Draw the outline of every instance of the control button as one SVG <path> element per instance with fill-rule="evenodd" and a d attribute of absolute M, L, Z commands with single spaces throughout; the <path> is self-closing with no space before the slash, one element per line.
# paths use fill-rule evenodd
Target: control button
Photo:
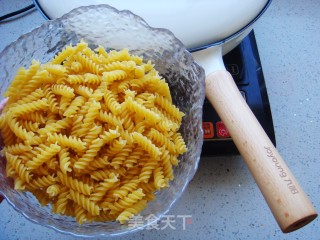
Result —
<path fill-rule="evenodd" d="M 240 71 L 239 72 L 239 68 L 237 64 L 226 64 L 226 68 L 228 72 L 229 71 L 231 75 L 236 76 L 238 75 Z"/>
<path fill-rule="evenodd" d="M 209 139 L 214 137 L 214 132 L 213 123 L 211 122 L 203 122 L 202 125 L 203 130 L 204 134 L 204 139 Z"/>
<path fill-rule="evenodd" d="M 216 124 L 217 136 L 219 138 L 229 138 L 230 136 L 229 132 L 223 122 L 219 121 L 221 122 L 217 122 Z"/>

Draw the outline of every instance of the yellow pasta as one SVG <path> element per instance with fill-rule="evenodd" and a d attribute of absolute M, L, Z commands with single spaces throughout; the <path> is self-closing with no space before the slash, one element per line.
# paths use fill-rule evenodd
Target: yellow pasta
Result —
<path fill-rule="evenodd" d="M 20 119 L 29 120 L 30 120 L 34 122 L 38 122 L 38 123 L 42 124 L 46 123 L 47 119 L 47 117 L 42 113 L 44 112 L 40 112 L 36 111 L 36 112 L 29 113 L 24 115 L 20 115 Z"/>
<path fill-rule="evenodd" d="M 162 163 L 163 167 L 163 170 L 164 176 L 166 179 L 173 180 L 174 177 L 172 163 L 171 165 L 170 155 L 169 151 L 165 150 L 164 150 L 162 155 L 161 158 Z"/>
<path fill-rule="evenodd" d="M 12 170 L 14 170 L 17 175 L 25 182 L 29 183 L 32 176 L 32 174 L 21 161 L 18 157 L 17 155 L 13 155 L 9 153 L 6 152 L 5 155 L 7 160 L 10 164 L 12 166 Z"/>
<path fill-rule="evenodd" d="M 142 119 L 146 119 L 148 121 L 152 124 L 154 124 L 158 123 L 161 119 L 161 117 L 156 113 L 151 110 L 147 109 L 146 107 L 139 103 L 135 101 L 130 97 L 127 97 L 125 101 L 126 104 L 125 105 L 130 111 L 135 112 L 136 115 Z"/>
<path fill-rule="evenodd" d="M 28 168 L 29 169 L 35 169 L 39 167 L 44 163 L 49 160 L 58 153 L 61 149 L 61 147 L 55 143 L 56 144 L 51 144 L 48 146 L 47 146 L 43 144 L 39 145 L 39 147 L 38 152 L 36 156 L 26 163 L 26 165 Z"/>
<path fill-rule="evenodd" d="M 86 168 L 81 172 L 86 173 L 91 173 L 96 170 L 99 169 L 105 168 L 106 166 L 110 164 L 108 160 L 108 156 L 105 156 L 101 157 L 95 158 L 95 160 Z"/>
<path fill-rule="evenodd" d="M 75 118 L 74 116 L 74 121 L 71 128 L 70 136 L 76 136 L 80 129 L 81 129 L 83 116 L 76 116 Z"/>
<path fill-rule="evenodd" d="M 48 106 L 47 99 L 43 98 L 39 100 L 38 100 L 28 103 L 22 104 L 18 106 L 12 108 L 10 111 L 13 116 L 18 116 L 24 114 L 28 114 L 28 113 L 37 111 L 46 110 L 47 106 Z"/>
<path fill-rule="evenodd" d="M 124 147 L 126 146 L 126 140 L 124 140 L 120 138 L 116 140 L 111 144 L 110 145 L 106 152 L 106 155 L 110 157 L 112 157 L 121 152 Z"/>
<path fill-rule="evenodd" d="M 132 115 L 129 111 L 129 110 L 126 109 L 122 111 L 119 116 L 122 118 L 123 123 L 123 127 L 127 130 L 131 132 L 132 132 L 135 127 L 135 124 L 132 118 L 133 113 Z"/>
<path fill-rule="evenodd" d="M 67 98 L 73 98 L 75 96 L 74 93 L 74 89 L 68 86 L 60 84 L 53 84 L 51 88 L 53 93 L 58 94 L 56 95 L 61 95 Z"/>
<path fill-rule="evenodd" d="M 36 90 L 29 95 L 28 95 L 23 98 L 19 100 L 15 103 L 12 103 L 11 107 L 15 106 L 18 106 L 25 103 L 29 103 L 40 99 L 44 97 L 45 95 L 44 96 L 44 91 L 41 89 L 36 89 Z"/>
<path fill-rule="evenodd" d="M 80 169 L 80 170 L 84 169 L 89 166 L 90 162 L 94 161 L 98 153 L 104 144 L 104 143 L 101 138 L 96 138 L 98 139 L 95 139 L 86 151 L 82 156 L 82 157 L 77 160 L 74 165 L 75 170 L 76 169 Z"/>
<path fill-rule="evenodd" d="M 22 85 L 22 90 L 20 94 L 20 97 L 24 97 L 31 93 L 37 89 L 42 85 L 46 83 L 50 83 L 53 81 L 52 77 L 49 73 L 49 72 L 45 70 L 40 70 L 42 71 L 38 71 L 35 76 L 33 76 L 28 82 L 27 81 L 23 87 Z"/>
<path fill-rule="evenodd" d="M 32 149 L 30 145 L 27 145 L 23 143 L 17 143 L 15 144 L 6 146 L 4 149 L 4 152 L 7 152 L 13 155 L 17 155 L 27 152 L 32 150 L 30 149 Z"/>
<path fill-rule="evenodd" d="M 107 167 L 105 168 L 93 171 L 90 173 L 90 177 L 95 180 L 98 181 L 102 181 L 107 178 L 108 178 L 109 174 L 111 174 L 110 168 Z"/>
<path fill-rule="evenodd" d="M 115 183 L 119 181 L 117 177 L 114 173 L 110 173 L 112 174 L 109 174 L 108 178 L 106 178 L 101 182 L 99 183 L 93 192 L 90 197 L 90 200 L 96 202 L 100 202 L 111 188 L 113 187 Z"/>
<path fill-rule="evenodd" d="M 139 180 L 137 179 L 135 179 L 131 181 L 127 183 L 126 183 L 117 189 L 112 193 L 114 197 L 123 199 L 126 196 L 131 192 L 137 189 L 139 184 Z"/>
<path fill-rule="evenodd" d="M 81 63 L 77 62 L 72 62 L 70 67 L 71 69 L 72 70 L 76 73 L 80 72 L 83 68 Z"/>
<path fill-rule="evenodd" d="M 152 158 L 157 159 L 161 154 L 161 152 L 159 148 L 148 138 L 142 134 L 137 132 L 133 132 L 135 133 L 132 133 L 134 139 L 136 143 L 140 146 L 146 151 L 149 153 Z"/>
<path fill-rule="evenodd" d="M 14 144 L 16 141 L 16 136 L 12 130 L 11 129 L 9 125 L 7 119 L 8 121 L 8 115 L 5 113 L 3 113 L 0 117 L 0 125 L 2 137 L 5 145 L 8 146 Z"/>
<path fill-rule="evenodd" d="M 10 98 L 0 118 L 0 129 L 5 145 L 1 153 L 7 158 L 6 174 L 14 180 L 15 190 L 32 192 L 41 205 L 51 205 L 53 213 L 74 217 L 81 224 L 94 221 L 119 221 L 122 225 L 134 215 L 139 213 L 156 197 L 155 192 L 168 187 L 174 178 L 174 168 L 179 162 L 179 155 L 186 152 L 187 148 L 182 136 L 178 131 L 184 114 L 172 103 L 169 86 L 155 69 L 151 61 L 144 62 L 142 57 L 131 55 L 128 49 L 107 51 L 101 46 L 92 51 L 86 42 L 82 41 L 75 46 L 68 46 L 56 55 L 51 61 L 42 64 L 34 60 L 28 69 L 20 68 L 4 95 Z"/>
<path fill-rule="evenodd" d="M 59 109 L 58 108 L 58 103 L 56 98 L 52 91 L 50 84 L 49 84 L 44 87 L 44 93 L 48 101 L 48 104 L 51 112 L 52 111 L 54 113 L 58 113 Z"/>
<path fill-rule="evenodd" d="M 34 190 L 47 187 L 56 183 L 56 178 L 50 175 L 46 175 L 48 176 L 44 176 L 33 179 L 27 186 L 28 189 Z"/>
<path fill-rule="evenodd" d="M 104 71 L 108 71 L 119 70 L 125 70 L 123 71 L 129 72 L 134 71 L 136 68 L 136 63 L 134 61 L 130 60 L 131 61 L 116 61 L 108 64 L 103 67 Z"/>
<path fill-rule="evenodd" d="M 92 95 L 94 90 L 86 86 L 81 85 L 78 85 L 74 86 L 75 93 L 76 93 L 87 98 L 90 98 Z"/>
<path fill-rule="evenodd" d="M 11 84 L 4 94 L 3 95 L 3 96 L 8 97 L 12 97 L 16 98 L 18 96 L 18 92 L 21 87 L 21 86 L 24 82 L 27 76 L 27 72 L 23 67 L 19 68 L 16 75 Z"/>
<path fill-rule="evenodd" d="M 48 136 L 47 140 L 50 142 L 54 143 L 55 142 L 59 143 L 62 147 L 66 147 L 75 149 L 80 151 L 85 149 L 85 145 L 87 145 L 80 139 L 75 137 L 69 136 L 69 137 L 65 135 L 54 133 L 55 134 L 48 133 L 47 136 Z"/>
<path fill-rule="evenodd" d="M 65 186 L 69 188 L 79 192 L 85 195 L 90 195 L 91 191 L 92 191 L 92 187 L 89 186 L 89 185 L 82 182 L 77 179 L 62 173 L 63 172 L 57 172 L 57 175 L 60 182 Z"/>
<path fill-rule="evenodd" d="M 68 75 L 67 79 L 67 83 L 68 82 L 71 84 L 85 84 L 86 80 L 85 82 L 85 76 L 83 75 Z"/>
<path fill-rule="evenodd" d="M 7 93 L 9 94 L 11 86 L 13 89 L 14 87 L 16 92 L 15 92 L 14 96 L 10 96 L 11 97 L 13 97 L 7 102 L 9 103 L 20 98 L 20 99 L 26 96 L 28 94 L 24 94 L 27 90 L 30 94 L 31 91 L 29 92 L 29 88 L 25 88 L 24 84 L 25 85 L 36 75 L 38 71 L 40 66 L 40 62 L 36 61 L 33 60 L 31 65 L 30 67 L 25 73 L 24 78 L 23 76 L 19 76 L 19 72 L 21 75 L 21 71 L 18 71 L 18 73 L 13 81 L 13 84 L 9 87 L 6 93 L 4 93 L 4 96 L 9 96 Z M 22 91 L 18 92 L 19 87 L 21 90 L 23 86 L 24 90 L 24 91 L 20 92 Z M 15 86 L 15 83 L 16 81 L 18 86 Z"/>
<path fill-rule="evenodd" d="M 72 123 L 71 119 L 63 118 L 61 119 L 51 123 L 47 123 L 45 127 L 40 129 L 39 130 L 38 132 L 40 135 L 47 136 L 48 133 L 59 133 L 64 129 L 66 129 L 70 127 Z"/>
<path fill-rule="evenodd" d="M 63 114 L 63 116 L 69 117 L 75 114 L 76 114 L 76 113 L 85 102 L 87 100 L 82 96 L 77 96 L 71 103 Z"/>
<path fill-rule="evenodd" d="M 60 185 L 58 184 L 54 184 L 52 185 L 48 187 L 47 186 L 46 192 L 49 196 L 50 197 L 52 198 L 57 196 L 60 192 Z"/>
<path fill-rule="evenodd" d="M 68 97 L 62 96 L 61 96 L 59 104 L 59 114 L 62 115 L 66 110 L 70 104 L 73 99 Z"/>
<path fill-rule="evenodd" d="M 28 190 L 33 193 L 33 194 L 37 199 L 42 206 L 45 206 L 49 204 L 51 199 L 49 197 L 47 193 L 46 192 L 39 189 L 35 190 Z"/>
<path fill-rule="evenodd" d="M 146 200 L 142 200 L 140 201 L 134 205 L 129 207 L 125 209 L 118 215 L 117 220 L 121 222 L 119 223 L 124 223 L 133 216 L 137 214 L 143 210 L 146 206 L 147 205 L 147 201 Z"/>
<path fill-rule="evenodd" d="M 144 165 L 139 176 L 140 183 L 141 182 L 147 183 L 149 182 L 154 170 L 158 164 L 156 161 L 151 161 L 144 164 Z"/>
<path fill-rule="evenodd" d="M 110 110 L 113 114 L 117 115 L 119 114 L 121 110 L 121 106 L 118 102 L 114 96 L 113 92 L 109 90 L 106 90 L 104 97 L 105 103 L 106 105 Z"/>
<path fill-rule="evenodd" d="M 86 135 L 93 124 L 95 120 L 99 114 L 99 110 L 101 109 L 101 105 L 98 101 L 97 103 L 95 100 L 90 104 L 88 111 L 85 116 L 83 120 L 83 124 L 82 124 L 81 128 L 78 133 L 78 136 L 82 137 Z"/>
<path fill-rule="evenodd" d="M 145 151 L 140 147 L 135 147 L 132 152 L 131 152 L 129 156 L 127 156 L 123 163 L 128 169 L 134 167 L 134 164 L 135 166 L 144 154 L 145 156 Z"/>
<path fill-rule="evenodd" d="M 110 84 L 117 80 L 123 80 L 129 75 L 123 70 L 115 70 L 108 72 L 104 72 L 102 78 L 102 80 L 108 83 L 109 84 Z"/>
<path fill-rule="evenodd" d="M 159 146 L 157 147 L 165 146 L 167 150 L 168 149 L 170 153 L 175 154 L 177 150 L 175 145 L 174 142 L 169 139 L 169 137 L 167 137 L 163 134 L 157 130 L 152 128 L 151 129 L 148 135 L 148 136 L 151 140 Z"/>
<path fill-rule="evenodd" d="M 71 46 L 67 46 L 66 48 L 61 51 L 61 52 L 56 55 L 52 61 L 53 64 L 60 64 L 64 61 L 69 57 L 73 55 L 75 51 L 75 48 Z"/>
<path fill-rule="evenodd" d="M 58 196 L 58 200 L 54 203 L 52 205 L 52 211 L 58 214 L 59 213 L 64 214 L 66 210 L 67 205 L 69 200 L 69 191 L 64 191 L 66 192 L 61 192 Z"/>
<path fill-rule="evenodd" d="M 63 148 L 58 154 L 59 158 L 59 162 L 61 171 L 62 171 L 66 176 L 67 172 L 71 172 L 72 170 L 71 165 L 70 167 L 71 161 L 70 154 L 68 148 Z"/>
<path fill-rule="evenodd" d="M 70 189 L 70 193 L 69 198 L 73 201 L 81 206 L 93 215 L 99 215 L 100 209 L 98 205 L 93 201 L 92 202 L 89 198 L 82 194 L 77 191 L 75 191 L 72 189 Z"/>
<path fill-rule="evenodd" d="M 34 133 L 30 131 L 28 131 L 24 128 L 23 128 L 21 124 L 18 120 L 19 119 L 15 118 L 11 115 L 11 116 L 7 118 L 7 123 L 14 134 L 18 137 L 23 140 L 28 141 L 30 142 L 33 137 L 34 137 Z"/>
<path fill-rule="evenodd" d="M 99 65 L 94 62 L 86 56 L 83 54 L 82 54 L 79 53 L 74 56 L 75 60 L 79 62 L 83 67 L 84 68 L 88 71 L 95 74 L 99 74 L 101 72 L 100 67 Z"/>
<path fill-rule="evenodd" d="M 25 182 L 21 179 L 18 177 L 14 179 L 14 188 L 19 191 L 21 191 L 25 190 L 26 186 L 25 187 Z"/>
<path fill-rule="evenodd" d="M 74 209 L 75 215 L 75 217 L 78 223 L 81 224 L 82 224 L 88 221 L 87 215 L 87 210 L 82 207 L 83 206 L 77 205 L 76 205 Z"/>
<path fill-rule="evenodd" d="M 87 74 L 84 74 L 85 83 L 88 84 L 93 84 L 98 85 L 100 84 L 102 80 L 101 76 L 90 73 L 85 73 Z"/>
<path fill-rule="evenodd" d="M 92 143 L 95 139 L 97 139 L 99 135 L 102 131 L 102 126 L 97 125 L 93 125 L 86 136 L 84 137 L 83 142 L 84 142 L 88 145 Z"/>
<path fill-rule="evenodd" d="M 47 70 L 48 72 L 56 75 L 61 76 L 65 75 L 67 72 L 67 70 L 65 66 L 59 64 L 49 63 L 43 65 L 43 69 Z"/>
<path fill-rule="evenodd" d="M 121 151 L 114 156 L 110 162 L 110 165 L 116 169 L 117 169 L 122 166 L 127 157 L 130 155 L 133 149 L 133 146 L 127 145 L 125 145 L 121 150 Z M 125 143 L 127 142 L 124 139 Z"/>
<path fill-rule="evenodd" d="M 178 108 L 173 105 L 172 104 L 168 99 L 162 96 L 158 93 L 156 93 L 155 96 L 156 96 L 155 101 L 156 105 L 157 104 L 167 112 L 173 117 L 178 120 L 179 124 L 181 122 L 182 118 L 185 115 L 181 112 L 180 112 Z"/>
<path fill-rule="evenodd" d="M 154 176 L 154 183 L 156 188 L 159 189 L 166 187 L 167 183 L 163 173 L 162 167 L 158 167 L 154 170 L 153 174 Z"/>
<path fill-rule="evenodd" d="M 23 128 L 24 128 L 28 131 L 34 132 L 34 133 L 39 131 L 39 123 L 30 121 L 28 120 L 21 120 L 21 124 Z"/>
<path fill-rule="evenodd" d="M 135 190 L 122 199 L 120 199 L 117 201 L 113 203 L 107 203 L 106 205 L 104 201 L 101 205 L 101 207 L 104 209 L 108 209 L 112 210 L 110 212 L 111 214 L 123 211 L 125 209 L 132 206 L 140 200 L 145 196 L 142 189 L 140 188 Z"/>

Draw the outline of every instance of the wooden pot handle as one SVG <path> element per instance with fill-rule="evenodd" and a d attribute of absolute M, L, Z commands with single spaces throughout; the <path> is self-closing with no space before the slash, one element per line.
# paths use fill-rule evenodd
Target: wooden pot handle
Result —
<path fill-rule="evenodd" d="M 227 128 L 234 142 L 250 170 L 282 231 L 286 233 L 296 230 L 309 223 L 317 217 L 317 213 L 307 196 L 291 172 L 259 123 L 240 93 L 230 73 L 224 70 L 219 70 L 208 75 L 206 81 L 206 96 L 215 109 Z"/>

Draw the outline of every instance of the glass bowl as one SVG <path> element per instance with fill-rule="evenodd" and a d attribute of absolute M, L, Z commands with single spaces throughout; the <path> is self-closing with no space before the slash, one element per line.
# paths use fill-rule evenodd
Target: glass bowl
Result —
<path fill-rule="evenodd" d="M 179 198 L 189 182 L 193 177 L 197 169 L 203 141 L 202 122 L 202 108 L 204 99 L 205 75 L 203 68 L 197 64 L 181 42 L 169 31 L 165 29 L 152 28 L 142 19 L 129 11 L 119 11 L 107 5 L 97 5 L 78 8 L 58 19 L 47 22 L 40 27 L 22 36 L 4 49 L 0 55 L 0 90 L 3 95 L 20 66 L 29 67 L 33 58 L 43 63 L 50 60 L 67 45 L 77 43 L 82 39 L 89 43 L 89 46 L 94 47 L 101 45 L 108 49 L 119 49 L 128 48 L 132 54 L 144 56 L 144 60 L 151 60 L 161 75 L 165 77 L 169 84 L 174 104 L 180 108 L 185 114 L 180 131 L 185 140 L 188 151 L 180 157 L 180 163 L 174 170 L 175 177 L 168 188 L 157 193 L 155 200 L 148 203 L 148 207 L 141 213 L 143 219 L 151 214 L 155 217 L 153 222 L 145 222 L 134 227 L 114 221 L 108 222 L 95 222 L 79 225 L 74 218 L 52 214 L 50 206 L 42 207 L 31 193 L 14 190 L 12 180 L 6 177 L 5 170 L 5 160 L 3 156 L 0 162 L 0 192 L 6 199 L 11 206 L 31 221 L 46 227 L 54 229 L 60 232 L 83 237 L 116 236 L 130 233 L 146 227 L 159 219 L 170 210 L 175 201 Z"/>

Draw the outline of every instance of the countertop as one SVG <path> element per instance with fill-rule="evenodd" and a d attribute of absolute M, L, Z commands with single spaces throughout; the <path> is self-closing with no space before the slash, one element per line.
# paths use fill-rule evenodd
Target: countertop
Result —
<path fill-rule="evenodd" d="M 297 1 L 291 0 L 274 0 L 270 7 L 254 27 L 271 106 L 277 143 L 277 148 L 319 212 L 320 206 L 320 179 L 319 175 L 320 165 L 320 107 L 320 47 L 319 43 L 320 31 L 320 2 L 316 0 Z M 173 229 L 168 226 L 161 230 L 145 230 L 118 239 L 267 239 L 320 239 L 320 222 L 319 218 L 303 228 L 288 234 L 283 234 L 279 228 L 257 186 L 241 156 L 223 156 L 201 159 L 197 173 L 182 196 L 176 203 L 169 214 L 173 216 Z M 69 240 L 75 238 L 32 223 L 18 213 L 4 200 L 0 205 L 0 239 L 64 239 Z M 27 32 L 40 25 L 45 21 L 39 12 L 35 10 L 11 21 L 0 23 L 0 51 L 8 44 L 16 39 L 22 34 Z M 0 16 L 30 4 L 31 0 L 1 0 Z M 190 216 L 184 227 L 178 215 Z"/>

